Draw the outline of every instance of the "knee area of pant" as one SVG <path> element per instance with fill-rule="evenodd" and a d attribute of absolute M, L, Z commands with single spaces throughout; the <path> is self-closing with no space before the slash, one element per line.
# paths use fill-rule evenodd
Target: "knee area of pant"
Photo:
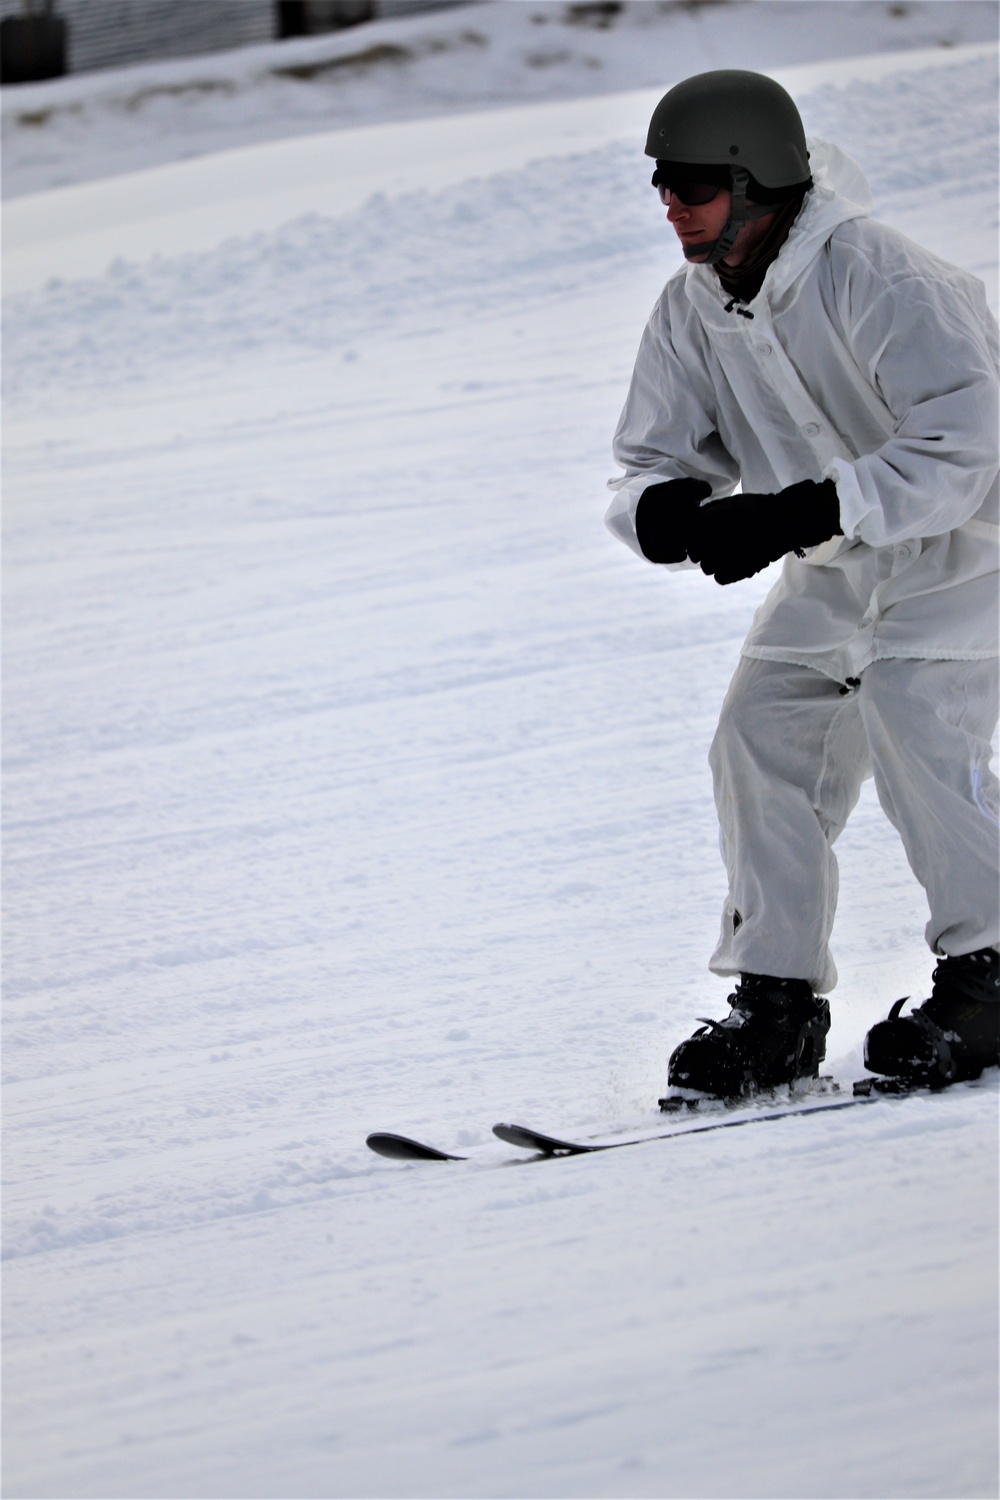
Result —
<path fill-rule="evenodd" d="M 710 752 L 710 759 L 713 763 L 725 758 L 729 751 L 739 745 L 773 745 L 778 731 L 772 721 L 774 706 L 752 692 L 731 692 L 722 707 Z"/>

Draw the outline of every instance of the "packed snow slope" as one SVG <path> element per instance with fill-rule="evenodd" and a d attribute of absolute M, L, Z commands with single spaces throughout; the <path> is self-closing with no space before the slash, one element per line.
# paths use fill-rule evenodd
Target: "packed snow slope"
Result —
<path fill-rule="evenodd" d="M 644 87 L 660 90 L 687 74 L 718 66 L 761 68 L 917 48 L 956 46 L 998 39 L 996 0 L 694 0 L 495 0 L 397 19 L 382 20 L 326 35 L 7 88 L 0 95 L 4 198 L 131 171 L 233 147 L 372 123 L 400 122 L 509 104 L 597 96 Z M 409 134 L 397 127 L 393 138 L 404 148 Z"/>
<path fill-rule="evenodd" d="M 668 1052 L 699 1016 L 723 1010 L 727 986 L 705 974 L 724 891 L 705 756 L 725 687 L 767 576 L 730 587 L 644 567 L 602 529 L 609 442 L 645 316 L 677 258 L 642 155 L 648 94 L 613 121 L 593 99 L 549 155 L 546 140 L 450 180 L 382 182 L 371 199 L 266 228 L 274 157 L 260 156 L 261 218 L 255 232 L 145 258 L 11 292 L 5 307 L 5 563 L 4 1492 L 11 1497 L 991 1496 L 997 1488 L 997 1076 L 946 1093 L 577 1159 L 514 1167 L 488 1129 L 498 1118 L 591 1133 L 655 1125 Z M 996 48 L 961 48 L 786 77 L 813 131 L 839 140 L 871 173 L 881 215 L 984 277 L 996 305 Z M 871 795 L 844 835 L 830 1070 L 845 1082 L 860 1072 L 863 1031 L 898 995 L 926 993 L 925 901 Z M 403 1129 L 473 1153 L 469 1163 L 399 1166 L 370 1155 L 365 1132 Z M 462 155 L 472 116 L 414 124 Z M 165 207 L 191 202 L 177 177 L 163 177 Z"/>

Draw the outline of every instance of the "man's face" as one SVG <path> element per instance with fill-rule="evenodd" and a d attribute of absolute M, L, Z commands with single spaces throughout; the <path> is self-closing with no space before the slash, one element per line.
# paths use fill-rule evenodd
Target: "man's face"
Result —
<path fill-rule="evenodd" d="M 667 209 L 667 218 L 676 232 L 686 259 L 695 263 L 704 261 L 714 243 L 718 240 L 730 217 L 732 198 L 731 192 L 721 188 L 710 202 L 699 205 L 686 205 L 676 194 L 672 194 Z M 724 263 L 729 266 L 739 266 L 767 233 L 774 221 L 775 214 L 769 214 L 744 225 Z"/>

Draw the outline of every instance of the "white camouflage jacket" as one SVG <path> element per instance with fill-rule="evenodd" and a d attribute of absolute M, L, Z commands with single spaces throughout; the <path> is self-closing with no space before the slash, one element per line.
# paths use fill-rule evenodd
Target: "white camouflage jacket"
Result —
<path fill-rule="evenodd" d="M 747 492 L 772 493 L 801 479 L 835 479 L 844 535 L 783 563 L 781 576 L 755 616 L 743 654 L 812 666 L 841 681 L 884 657 L 981 659 L 998 653 L 998 420 L 997 329 L 980 282 L 871 218 L 871 194 L 860 167 L 833 145 L 810 141 L 814 185 L 756 299 L 734 309 L 712 268 L 688 264 L 668 281 L 645 329 L 613 449 L 626 475 L 608 482 L 616 493 L 605 520 L 612 531 L 639 553 L 633 518 L 643 488 L 668 478 L 692 476 L 711 482 L 714 500 L 741 485 Z"/>

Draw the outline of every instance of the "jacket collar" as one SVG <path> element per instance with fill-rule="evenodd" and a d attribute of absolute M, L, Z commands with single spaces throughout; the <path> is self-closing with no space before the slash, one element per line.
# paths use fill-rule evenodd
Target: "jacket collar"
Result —
<path fill-rule="evenodd" d="M 768 268 L 762 287 L 748 307 L 755 312 L 766 305 L 776 306 L 795 285 L 819 254 L 837 227 L 853 219 L 870 215 L 874 206 L 871 190 L 860 166 L 836 145 L 819 139 L 808 141 L 814 182 L 776 258 Z M 740 322 L 724 309 L 729 300 L 713 268 L 698 263 L 686 266 L 686 290 L 707 326 L 719 328 Z"/>

